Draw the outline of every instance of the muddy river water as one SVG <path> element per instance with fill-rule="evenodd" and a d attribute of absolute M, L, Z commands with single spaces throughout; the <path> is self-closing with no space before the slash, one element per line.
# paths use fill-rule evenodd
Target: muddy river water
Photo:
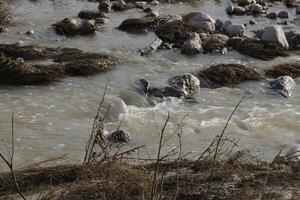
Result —
<path fill-rule="evenodd" d="M 93 52 L 104 52 L 129 60 L 128 64 L 119 65 L 113 70 L 106 73 L 88 77 L 71 77 L 63 79 L 59 82 L 42 86 L 0 87 L 0 138 L 6 141 L 10 139 L 11 128 L 10 117 L 14 112 L 15 126 L 16 152 L 15 156 L 16 166 L 20 167 L 56 156 L 67 154 L 66 162 L 81 162 L 86 142 L 91 131 L 92 121 L 105 86 L 109 80 L 107 95 L 122 98 L 127 105 L 126 110 L 119 118 L 107 123 L 106 128 L 110 131 L 117 127 L 121 118 L 124 117 L 122 127 L 131 133 L 132 139 L 126 146 L 131 147 L 145 144 L 147 154 L 152 155 L 156 152 L 158 139 L 155 124 L 161 128 L 169 111 L 171 116 L 167 132 L 172 132 L 184 116 L 182 140 L 184 151 L 198 154 L 206 148 L 214 137 L 221 132 L 229 115 L 241 97 L 245 93 L 245 98 L 232 120 L 226 132 L 227 136 L 239 140 L 240 147 L 250 149 L 260 153 L 264 158 L 269 159 L 276 155 L 280 149 L 286 149 L 300 142 L 300 87 L 296 87 L 292 96 L 287 99 L 266 92 L 262 87 L 263 83 L 249 82 L 242 84 L 235 88 L 206 89 L 202 88 L 196 96 L 197 103 L 186 102 L 179 99 L 171 99 L 153 106 L 149 105 L 144 97 L 135 92 L 131 83 L 137 78 L 147 78 L 153 85 L 162 86 L 168 78 L 187 72 L 192 72 L 203 68 L 215 63 L 242 63 L 262 70 L 272 65 L 291 60 L 300 62 L 299 53 L 295 52 L 289 58 L 277 58 L 271 61 L 262 61 L 242 55 L 234 51 L 225 55 L 213 54 L 203 54 L 192 57 L 187 57 L 174 50 L 159 51 L 147 57 L 139 56 L 138 49 L 146 47 L 155 37 L 152 32 L 145 35 L 134 35 L 119 31 L 116 27 L 125 19 L 145 15 L 141 11 L 134 9 L 122 12 L 113 12 L 109 14 L 110 22 L 104 25 L 92 36 L 82 36 L 67 38 L 56 35 L 50 25 L 68 16 L 76 16 L 83 8 L 96 9 L 98 4 L 86 1 L 64 0 L 28 1 L 22 0 L 12 2 L 13 11 L 16 16 L 15 25 L 8 27 L 9 31 L 0 35 L 0 43 L 14 43 L 22 40 L 24 44 L 34 44 L 58 47 L 56 46 L 74 47 Z M 225 11 L 229 1 L 203 0 L 189 3 L 163 4 L 153 7 L 163 13 L 172 14 L 181 14 L 193 11 L 204 11 L 216 19 L 229 19 Z M 246 35 L 252 35 L 251 31 L 272 24 L 276 24 L 277 20 L 270 20 L 258 15 L 255 19 L 258 24 L 246 27 Z M 295 23 L 284 26 L 285 30 L 300 30 L 300 21 L 295 14 L 295 9 L 290 9 L 290 20 L 294 19 Z M 247 23 L 253 16 L 235 16 L 230 19 L 238 23 Z M 269 9 L 276 11 L 287 9 L 283 4 L 275 4 Z M 170 149 L 177 145 L 177 138 L 169 141 L 168 148 Z M 34 30 L 35 34 L 29 35 L 22 34 L 29 30 Z M 300 85 L 300 79 L 295 79 L 296 83 Z"/>

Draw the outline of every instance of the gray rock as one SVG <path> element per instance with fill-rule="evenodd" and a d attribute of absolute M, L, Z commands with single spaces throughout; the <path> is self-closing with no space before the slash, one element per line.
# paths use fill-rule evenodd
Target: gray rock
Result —
<path fill-rule="evenodd" d="M 263 11 L 263 7 L 259 4 L 252 4 L 249 9 L 249 11 L 253 14 L 261 14 Z"/>
<path fill-rule="evenodd" d="M 203 12 L 192 12 L 182 18 L 187 22 L 187 23 L 192 25 L 196 27 L 200 33 L 201 32 L 210 33 L 215 31 L 215 21 L 212 17 L 207 14 Z"/>
<path fill-rule="evenodd" d="M 300 158 L 300 144 L 298 144 L 294 146 L 286 153 L 286 154 L 285 156 L 289 159 L 287 160 L 299 160 Z"/>
<path fill-rule="evenodd" d="M 262 41 L 266 42 L 270 42 L 274 43 L 280 47 L 282 47 L 286 49 L 289 49 L 289 45 L 287 40 L 285 36 L 285 34 L 281 26 L 277 25 L 273 25 L 275 26 L 270 26 L 265 28 L 261 38 Z"/>
<path fill-rule="evenodd" d="M 35 33 L 34 30 L 30 30 L 24 33 L 27 35 L 31 35 Z"/>
<path fill-rule="evenodd" d="M 243 7 L 237 6 L 238 7 L 234 7 L 233 14 L 236 15 L 244 15 L 246 11 L 245 10 Z"/>
<path fill-rule="evenodd" d="M 7 32 L 8 32 L 8 29 L 3 26 L 0 26 L 0 33 Z"/>
<path fill-rule="evenodd" d="M 267 14 L 266 17 L 270 19 L 276 19 L 277 17 L 277 13 L 273 12 L 271 12 Z"/>
<path fill-rule="evenodd" d="M 81 22 L 78 28 L 79 33 L 83 35 L 93 33 L 95 32 L 96 28 L 95 24 L 95 20 L 88 20 Z"/>
<path fill-rule="evenodd" d="M 234 8 L 234 7 L 231 3 L 230 5 L 226 7 L 226 13 L 230 15 L 233 14 Z"/>
<path fill-rule="evenodd" d="M 131 137 L 129 132 L 125 132 L 124 130 L 117 130 L 111 133 L 106 136 L 106 140 L 110 143 L 128 143 L 130 141 Z"/>
<path fill-rule="evenodd" d="M 280 11 L 278 14 L 278 18 L 284 19 L 288 19 L 289 17 L 289 15 L 287 11 Z"/>
<path fill-rule="evenodd" d="M 300 15 L 300 7 L 297 7 L 296 10 L 296 14 L 299 15 Z"/>
<path fill-rule="evenodd" d="M 274 80 L 270 81 L 270 87 L 275 90 L 278 91 L 279 94 L 287 98 L 291 96 L 292 92 L 294 89 L 296 85 L 296 84 L 292 77 L 288 76 L 283 76 L 279 77 Z"/>
<path fill-rule="evenodd" d="M 24 64 L 25 63 L 23 58 L 21 57 L 17 57 L 16 59 L 16 63 L 20 64 Z"/>
<path fill-rule="evenodd" d="M 163 41 L 161 39 L 157 38 L 149 45 L 149 46 L 141 50 L 140 51 L 140 52 L 142 56 L 151 54 L 152 53 L 156 51 L 157 51 L 158 48 L 162 45 Z"/>
<path fill-rule="evenodd" d="M 167 22 L 165 23 L 171 23 L 181 21 L 183 20 L 181 15 L 171 15 Z"/>
<path fill-rule="evenodd" d="M 104 0 L 100 2 L 98 8 L 100 12 L 110 12 L 112 8 L 112 3 L 108 0 Z"/>
<path fill-rule="evenodd" d="M 226 26 L 226 31 L 229 36 L 241 36 L 243 35 L 245 30 L 245 26 L 243 25 L 233 24 L 229 24 L 231 25 Z"/>
<path fill-rule="evenodd" d="M 255 25 L 256 23 L 256 21 L 254 20 L 250 20 L 249 23 L 251 25 Z"/>
<path fill-rule="evenodd" d="M 181 52 L 183 54 L 190 55 L 194 55 L 203 51 L 201 44 L 201 40 L 198 34 L 196 33 L 192 33 L 189 39 L 182 45 Z"/>
<path fill-rule="evenodd" d="M 177 76 L 176 76 L 168 80 L 168 84 L 173 87 L 178 87 L 184 91 L 185 93 L 185 95 L 191 94 L 191 93 L 199 90 L 200 88 L 200 82 L 198 78 L 193 75 L 189 73 L 186 74 Z"/>

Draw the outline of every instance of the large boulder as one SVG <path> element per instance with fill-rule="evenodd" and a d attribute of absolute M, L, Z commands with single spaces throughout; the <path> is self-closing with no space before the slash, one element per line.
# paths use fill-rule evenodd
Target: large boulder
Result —
<path fill-rule="evenodd" d="M 203 51 L 201 44 L 201 40 L 198 34 L 196 33 L 192 33 L 189 39 L 182 45 L 181 52 L 183 54 L 190 55 L 194 55 L 199 53 Z"/>
<path fill-rule="evenodd" d="M 280 47 L 277 45 L 273 43 L 267 43 L 255 38 L 242 38 L 236 37 L 234 38 L 230 38 L 227 42 L 228 45 L 231 46 L 238 51 L 243 54 L 263 60 L 269 60 L 279 56 L 287 56 L 288 52 L 286 48 Z"/>
<path fill-rule="evenodd" d="M 157 17 L 147 17 L 135 18 L 131 18 L 127 19 L 121 23 L 121 24 L 118 28 L 123 31 L 138 33 L 143 33 L 149 31 L 154 31 L 168 20 L 170 18 L 167 16 L 161 16 Z"/>
<path fill-rule="evenodd" d="M 243 82 L 251 80 L 262 80 L 263 78 L 261 74 L 256 70 L 253 68 L 238 64 L 216 64 L 218 65 L 213 65 L 206 69 L 199 72 L 197 76 L 200 80 L 201 84 L 201 87 L 217 88 L 222 87 L 233 87 Z"/>
<path fill-rule="evenodd" d="M 243 35 L 245 31 L 245 26 L 241 24 L 230 24 L 225 27 L 225 28 L 227 35 L 232 36 L 243 36 Z"/>
<path fill-rule="evenodd" d="M 282 64 L 276 65 L 272 67 L 271 68 L 266 70 L 265 73 L 268 77 L 277 78 L 281 76 L 289 76 L 293 78 L 300 77 L 300 63 L 286 63 Z"/>
<path fill-rule="evenodd" d="M 265 28 L 261 38 L 262 41 L 267 42 L 274 43 L 280 47 L 282 47 L 286 49 L 289 49 L 289 45 L 287 40 L 285 36 L 285 34 L 281 26 L 276 25 L 274 26 L 270 26 Z"/>
<path fill-rule="evenodd" d="M 165 43 L 170 43 L 174 44 L 174 46 L 179 48 L 189 39 L 191 34 L 195 32 L 197 29 L 193 26 L 190 25 L 185 22 L 181 21 L 173 21 L 175 22 L 166 23 L 159 27 L 158 28 L 155 32 L 156 35 Z"/>
<path fill-rule="evenodd" d="M 290 97 L 296 85 L 296 84 L 292 77 L 288 76 L 282 76 L 270 81 L 270 87 L 276 91 L 281 95 L 286 98 Z"/>
<path fill-rule="evenodd" d="M 207 14 L 203 12 L 192 12 L 188 14 L 184 16 L 183 15 L 183 20 L 189 24 L 197 28 L 197 32 L 210 33 L 214 32 L 215 30 L 215 21 L 212 17 Z"/>

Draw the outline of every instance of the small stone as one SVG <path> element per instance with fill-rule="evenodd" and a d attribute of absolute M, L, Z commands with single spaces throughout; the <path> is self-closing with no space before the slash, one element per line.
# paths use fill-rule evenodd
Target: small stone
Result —
<path fill-rule="evenodd" d="M 267 14 L 266 17 L 270 19 L 276 19 L 277 17 L 277 13 L 273 12 L 271 12 Z"/>
<path fill-rule="evenodd" d="M 256 21 L 254 20 L 250 20 L 249 23 L 251 25 L 255 25 L 256 23 Z"/>
<path fill-rule="evenodd" d="M 135 5 L 136 8 L 140 9 L 144 9 L 144 6 L 148 3 L 146 2 L 136 2 Z"/>
<path fill-rule="evenodd" d="M 188 40 L 183 44 L 181 51 L 182 54 L 190 55 L 194 55 L 203 51 L 201 44 L 201 40 L 198 34 L 196 33 L 192 33 L 192 34 Z"/>
<path fill-rule="evenodd" d="M 30 30 L 26 32 L 25 33 L 25 34 L 30 35 L 34 34 L 34 30 Z"/>
<path fill-rule="evenodd" d="M 144 12 L 148 13 L 153 11 L 152 8 L 148 7 L 144 9 Z"/>
<path fill-rule="evenodd" d="M 109 0 L 105 0 L 101 2 L 100 1 L 98 8 L 100 12 L 110 12 L 112 8 L 112 4 Z"/>
<path fill-rule="evenodd" d="M 112 143 L 128 143 L 131 138 L 130 133 L 128 132 L 123 131 L 125 130 L 118 130 L 116 131 L 115 131 L 111 133 L 107 136 L 106 137 L 107 140 Z"/>
<path fill-rule="evenodd" d="M 278 18 L 284 19 L 288 19 L 289 17 L 289 15 L 287 11 L 280 11 L 278 14 Z"/>
<path fill-rule="evenodd" d="M 230 24 L 232 25 L 228 25 L 226 28 L 226 31 L 229 36 L 241 36 L 243 35 L 245 30 L 245 26 L 244 25 L 234 24 Z"/>
<path fill-rule="evenodd" d="M 249 9 L 252 14 L 261 14 L 263 11 L 263 7 L 259 4 L 252 4 Z"/>
<path fill-rule="evenodd" d="M 0 26 L 0 33 L 7 32 L 8 32 L 8 29 L 2 26 Z"/>
<path fill-rule="evenodd" d="M 23 58 L 21 57 L 17 57 L 16 59 L 16 63 L 20 64 L 24 64 L 25 63 Z"/>
<path fill-rule="evenodd" d="M 84 35 L 94 33 L 96 29 L 95 24 L 95 20 L 87 20 L 85 21 L 84 21 L 80 24 L 78 28 L 79 32 L 79 34 Z"/>
<path fill-rule="evenodd" d="M 296 14 L 299 15 L 300 15 L 300 7 L 297 7 L 296 10 Z"/>
<path fill-rule="evenodd" d="M 242 7 L 238 6 L 234 8 L 233 13 L 235 15 L 244 15 L 245 13 L 245 9 Z"/>
<path fill-rule="evenodd" d="M 233 14 L 234 8 L 234 7 L 231 3 L 226 9 L 226 13 L 230 15 Z"/>

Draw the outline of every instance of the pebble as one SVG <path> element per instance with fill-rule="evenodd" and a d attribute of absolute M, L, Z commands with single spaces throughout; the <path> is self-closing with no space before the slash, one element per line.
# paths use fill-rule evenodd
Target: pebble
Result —
<path fill-rule="evenodd" d="M 276 19 L 277 17 L 277 13 L 273 12 L 271 12 L 267 14 L 266 17 L 270 19 Z"/>

